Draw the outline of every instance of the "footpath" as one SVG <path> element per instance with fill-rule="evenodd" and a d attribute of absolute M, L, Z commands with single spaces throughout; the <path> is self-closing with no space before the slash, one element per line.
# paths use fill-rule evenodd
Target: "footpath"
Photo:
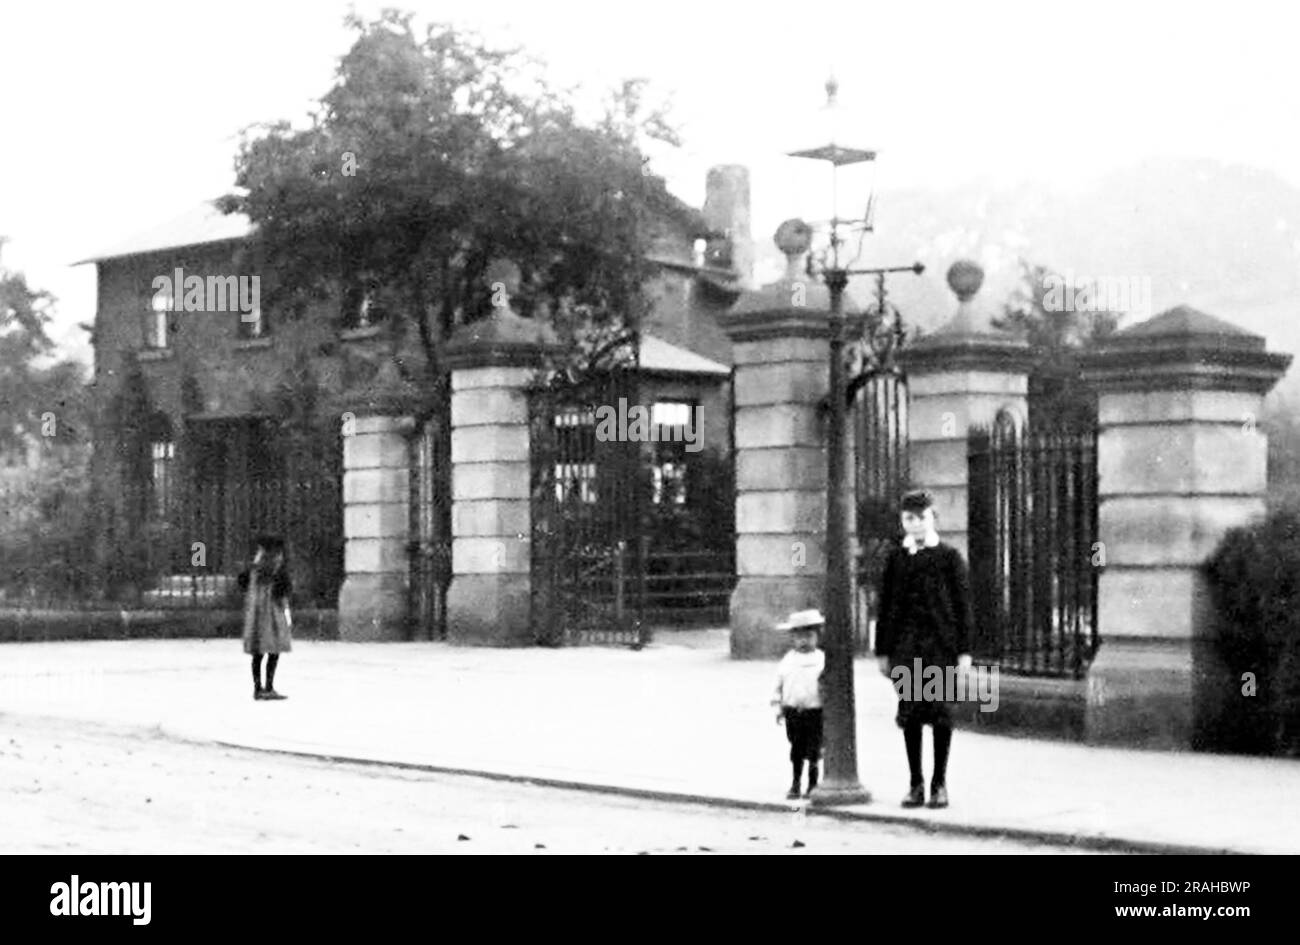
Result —
<path fill-rule="evenodd" d="M 516 649 L 461 648 L 440 643 L 365 644 L 301 641 L 281 661 L 276 683 L 287 701 L 254 702 L 248 662 L 237 640 L 155 640 L 6 644 L 0 647 L 0 717 L 13 713 L 155 729 L 170 737 L 254 749 L 443 771 L 697 803 L 789 811 L 787 743 L 768 706 L 775 664 L 729 660 L 725 630 L 662 635 L 643 651 L 610 648 Z M 1300 764 L 1294 760 L 1127 750 L 957 730 L 947 778 L 952 804 L 947 810 L 902 809 L 908 773 L 890 684 L 869 659 L 856 667 L 859 770 L 871 804 L 808 811 L 812 815 L 913 824 L 920 829 L 984 834 L 1135 852 L 1300 853 Z M 925 763 L 929 774 L 931 744 L 926 732 Z"/>

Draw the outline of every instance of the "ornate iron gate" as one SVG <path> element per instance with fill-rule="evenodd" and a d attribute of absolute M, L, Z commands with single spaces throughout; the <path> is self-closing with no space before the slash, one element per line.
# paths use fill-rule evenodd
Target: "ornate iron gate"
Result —
<path fill-rule="evenodd" d="M 1022 430 L 1011 416 L 1003 411 L 990 428 L 972 428 L 969 434 L 969 552 L 978 631 L 976 657 L 996 662 L 1003 670 L 1028 675 L 1083 677 L 1099 645 L 1097 614 L 1098 569 L 1093 560 L 1098 532 L 1096 430 Z"/>
<path fill-rule="evenodd" d="M 179 452 L 183 463 L 152 526 L 157 537 L 159 561 L 150 563 L 155 586 L 144 593 L 149 602 L 174 606 L 220 604 L 235 574 L 247 563 L 256 534 L 281 534 L 288 543 L 297 601 L 303 605 L 333 610 L 343 578 L 342 489 L 341 441 L 337 435 L 309 429 L 283 429 L 262 418 L 235 418 L 230 420 L 191 422 Z M 195 564 L 193 543 L 204 542 L 203 564 Z"/>
<path fill-rule="evenodd" d="M 448 412 L 444 406 L 419 421 L 410 442 L 410 509 L 411 515 L 408 551 L 410 571 L 410 599 L 408 609 L 411 639 L 420 640 L 444 639 L 446 635 L 446 598 L 451 576 L 450 481 Z M 445 405 L 446 397 L 438 397 L 434 402 Z"/>
<path fill-rule="evenodd" d="M 581 378 L 562 372 L 549 386 L 535 390 L 530 399 L 532 446 L 532 601 L 535 638 L 541 644 L 609 643 L 639 647 L 648 642 L 649 629 L 644 619 L 647 545 L 643 521 L 650 480 L 642 443 L 625 438 L 598 438 L 596 408 L 607 405 L 624 415 L 628 406 L 638 404 L 636 337 L 628 334 L 607 346 Z"/>
<path fill-rule="evenodd" d="M 865 653 L 870 649 L 869 620 L 874 613 L 874 600 L 890 545 L 898 540 L 900 528 L 900 499 L 908 484 L 908 394 L 906 378 L 899 370 L 876 368 L 861 374 L 853 383 L 853 430 L 856 447 L 855 494 L 856 498 L 855 521 L 858 539 L 858 582 L 854 602 L 855 647 L 858 653 Z"/>

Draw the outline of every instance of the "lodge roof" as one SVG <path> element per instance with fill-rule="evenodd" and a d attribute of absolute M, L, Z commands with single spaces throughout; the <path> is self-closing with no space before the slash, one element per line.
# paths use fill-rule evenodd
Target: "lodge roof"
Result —
<path fill-rule="evenodd" d="M 164 223 L 143 231 L 106 250 L 78 261 L 72 265 L 78 265 L 179 248 L 246 238 L 253 232 L 254 226 L 248 218 L 241 214 L 224 215 L 215 205 L 215 201 L 205 201 L 187 212 Z"/>
<path fill-rule="evenodd" d="M 79 265 L 169 250 L 247 238 L 257 229 L 248 217 L 242 214 L 224 214 L 217 208 L 215 199 L 201 203 L 173 219 L 140 232 L 111 247 L 73 263 Z M 673 220 L 690 235 L 705 231 L 698 211 L 670 195 L 661 207 L 666 217 Z M 663 257 L 649 256 L 650 261 L 663 266 L 694 269 L 699 272 L 734 278 L 731 271 L 692 266 L 689 262 L 672 260 Z"/>
<path fill-rule="evenodd" d="M 641 335 L 639 368 L 644 371 L 653 372 L 726 376 L 731 373 L 729 367 L 647 333 Z"/>

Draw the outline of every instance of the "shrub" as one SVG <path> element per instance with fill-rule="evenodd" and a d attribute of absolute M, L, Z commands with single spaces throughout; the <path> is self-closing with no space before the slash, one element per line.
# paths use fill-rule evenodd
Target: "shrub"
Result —
<path fill-rule="evenodd" d="M 1223 663 L 1237 681 L 1246 673 L 1253 673 L 1259 686 L 1257 698 L 1241 700 L 1220 722 L 1213 738 L 1223 747 L 1246 751 L 1295 754 L 1300 751 L 1300 506 L 1291 504 L 1274 506 L 1262 521 L 1228 531 L 1205 566 L 1218 622 L 1217 647 Z"/>
<path fill-rule="evenodd" d="M 9 478 L 0 489 L 0 505 L 7 525 L 0 537 L 0 590 L 7 601 L 81 599 L 96 593 L 99 575 L 94 563 L 94 522 L 92 514 L 87 451 L 50 451 L 40 468 Z"/>

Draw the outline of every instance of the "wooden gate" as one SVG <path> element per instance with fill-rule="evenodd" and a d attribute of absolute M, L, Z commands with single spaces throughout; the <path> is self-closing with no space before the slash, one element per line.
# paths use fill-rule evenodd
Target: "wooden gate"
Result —
<path fill-rule="evenodd" d="M 1023 429 L 1004 411 L 989 428 L 972 428 L 969 434 L 969 553 L 978 632 L 976 657 L 997 663 L 1003 670 L 1027 675 L 1083 677 L 1099 645 L 1097 614 L 1098 567 L 1094 561 L 1098 531 L 1096 429 Z"/>

